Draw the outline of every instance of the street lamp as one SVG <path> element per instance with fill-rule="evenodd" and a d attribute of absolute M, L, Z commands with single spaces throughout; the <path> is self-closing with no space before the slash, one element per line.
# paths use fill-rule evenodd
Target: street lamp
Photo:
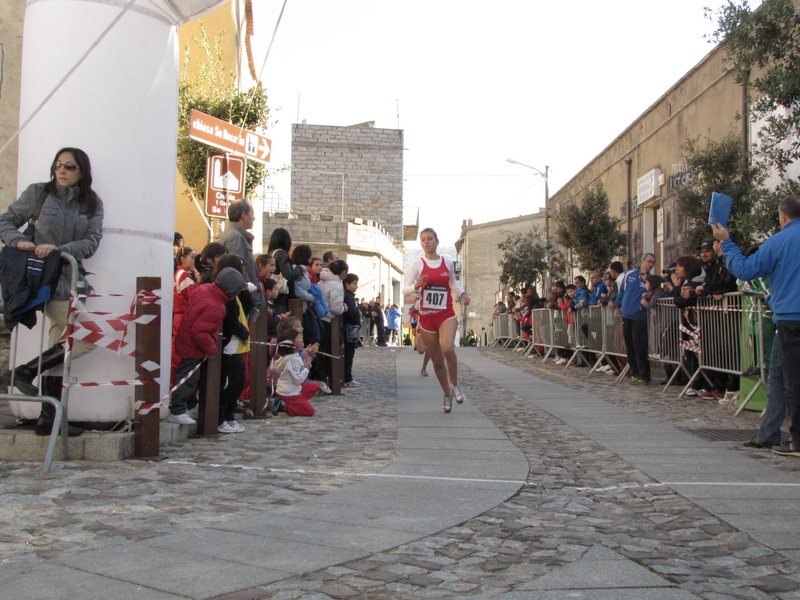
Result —
<path fill-rule="evenodd" d="M 546 165 L 544 172 L 532 166 L 507 158 L 506 162 L 526 167 L 538 173 L 543 177 L 545 184 L 545 238 L 546 246 L 549 246 L 549 166 Z M 542 291 L 546 291 L 549 287 L 549 283 L 548 281 L 550 272 L 548 268 L 547 276 L 543 282 L 544 287 Z"/>

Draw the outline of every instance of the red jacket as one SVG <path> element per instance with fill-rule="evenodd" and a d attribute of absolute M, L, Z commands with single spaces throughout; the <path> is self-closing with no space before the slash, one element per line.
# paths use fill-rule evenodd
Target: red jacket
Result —
<path fill-rule="evenodd" d="M 226 313 L 226 303 L 230 300 L 223 290 L 213 283 L 199 285 L 189 298 L 186 311 L 175 338 L 175 350 L 182 359 L 193 358 L 202 358 L 215 355 L 217 351 L 217 343 L 218 335 L 222 321 Z"/>

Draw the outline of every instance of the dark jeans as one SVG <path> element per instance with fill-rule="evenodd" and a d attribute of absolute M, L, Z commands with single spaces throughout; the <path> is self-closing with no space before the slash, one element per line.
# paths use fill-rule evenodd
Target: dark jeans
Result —
<path fill-rule="evenodd" d="M 782 367 L 786 403 L 789 409 L 790 423 L 789 430 L 793 444 L 796 448 L 800 448 L 800 370 L 798 366 L 800 362 L 800 321 L 778 321 L 776 336 L 779 346 Z M 773 351 L 773 368 L 776 361 L 775 353 Z"/>
<path fill-rule="evenodd" d="M 632 376 L 641 378 L 646 381 L 650 381 L 650 367 L 648 355 L 648 323 L 647 319 L 637 320 L 629 319 L 623 317 L 623 334 L 625 342 L 626 352 L 630 366 Z"/>
<path fill-rule="evenodd" d="M 376 323 L 377 335 L 377 344 L 380 346 L 386 346 L 385 333 L 385 326 L 381 323 Z"/>
<path fill-rule="evenodd" d="M 345 342 L 344 357 L 344 382 L 349 382 L 353 380 L 352 370 L 357 343 Z"/>
<path fill-rule="evenodd" d="M 768 379 L 768 392 L 764 419 L 758 433 L 759 437 L 774 444 L 780 444 L 782 440 L 781 430 L 787 411 L 783 366 L 781 359 L 780 338 L 777 334 L 773 341 L 773 348 L 771 352 L 772 361 Z"/>
<path fill-rule="evenodd" d="M 223 354 L 221 361 L 220 386 L 219 407 L 219 417 L 218 424 L 222 424 L 225 421 L 231 421 L 235 420 L 235 410 L 237 402 L 243 391 L 245 380 L 245 354 L 239 354 L 227 355 Z"/>
<path fill-rule="evenodd" d="M 186 413 L 188 409 L 197 404 L 195 396 L 199 386 L 201 369 L 197 369 L 172 395 L 170 409 L 172 414 L 177 416 Z M 175 379 L 176 383 L 180 381 L 198 365 L 203 361 L 200 359 L 189 358 L 191 359 L 182 359 L 176 372 Z"/>

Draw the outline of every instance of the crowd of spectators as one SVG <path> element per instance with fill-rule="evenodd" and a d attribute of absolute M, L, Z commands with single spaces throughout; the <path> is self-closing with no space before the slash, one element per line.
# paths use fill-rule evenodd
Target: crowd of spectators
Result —
<path fill-rule="evenodd" d="M 529 340 L 533 329 L 533 309 L 544 308 L 563 312 L 567 336 L 566 348 L 556 349 L 555 363 L 563 364 L 571 360 L 576 366 L 591 366 L 598 358 L 586 349 L 587 325 L 576 328 L 576 314 L 586 307 L 608 307 L 610 317 L 621 323 L 621 330 L 626 356 L 620 361 L 616 356 L 605 356 L 598 370 L 610 374 L 618 374 L 625 363 L 629 365 L 628 376 L 632 385 L 646 386 L 651 383 L 648 331 L 648 311 L 655 308 L 660 299 L 670 297 L 680 310 L 681 348 L 680 373 L 672 378 L 672 366 L 667 364 L 667 378 L 661 384 L 687 385 L 689 379 L 697 370 L 697 347 L 691 343 L 697 324 L 693 308 L 699 297 L 707 297 L 719 302 L 724 294 L 737 291 L 737 279 L 727 270 L 719 242 L 710 238 L 697 247 L 698 256 L 681 256 L 660 275 L 652 273 L 657 258 L 651 253 L 644 254 L 636 267 L 626 271 L 620 261 L 613 261 L 607 269 L 590 272 L 587 279 L 582 275 L 575 276 L 570 284 L 560 280 L 553 283 L 546 298 L 540 298 L 533 286 L 524 286 L 519 293 L 508 292 L 505 301 L 495 304 L 494 316 L 511 313 L 520 334 Z M 738 377 L 711 372 L 707 374 L 708 389 L 697 387 L 688 389 L 686 394 L 731 401 L 738 390 Z"/>
<path fill-rule="evenodd" d="M 217 242 L 208 243 L 200 252 L 185 246 L 182 236 L 176 232 L 174 242 L 173 335 L 171 385 L 177 388 L 173 390 L 169 421 L 184 425 L 193 425 L 198 415 L 199 364 L 217 352 L 218 335 L 221 327 L 222 341 L 218 433 L 238 433 L 245 430 L 235 419 L 235 411 L 249 407 L 249 348 L 251 329 L 257 319 L 266 319 L 271 360 L 267 378 L 274 414 L 283 411 L 295 416 L 313 416 L 314 410 L 309 400 L 319 392 L 331 394 L 332 359 L 319 349 L 330 349 L 337 340 L 344 351 L 344 386 L 355 387 L 361 385 L 353 377 L 353 359 L 358 346 L 362 315 L 354 295 L 358 288 L 358 276 L 349 272 L 349 266 L 331 250 L 319 258 L 307 244 L 293 245 L 288 231 L 280 227 L 272 232 L 268 252 L 255 256 L 252 249 L 253 235 L 249 232 L 256 218 L 251 204 L 243 200 L 229 204 L 227 227 Z M 291 316 L 289 300 L 299 300 L 302 316 Z M 390 321 L 390 336 L 398 329 L 395 319 Z M 333 317 L 340 317 L 338 330 L 332 330 Z"/>

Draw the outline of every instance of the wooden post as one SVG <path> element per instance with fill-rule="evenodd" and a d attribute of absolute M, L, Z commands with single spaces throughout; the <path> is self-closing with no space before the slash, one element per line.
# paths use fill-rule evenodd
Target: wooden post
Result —
<path fill-rule="evenodd" d="M 135 324 L 135 342 L 136 346 L 135 367 L 138 379 L 158 379 L 162 372 L 170 373 L 169 360 L 166 365 L 162 365 L 160 347 L 161 303 L 143 304 L 136 302 L 136 315 L 158 315 L 150 324 Z M 160 458 L 160 410 L 157 406 L 143 415 L 137 410 L 134 419 L 134 457 L 142 459 Z M 160 402 L 160 387 L 156 385 L 135 386 L 135 401 L 150 404 Z M 152 292 L 161 289 L 161 277 L 138 277 L 136 281 L 137 294 L 141 291 Z M 151 371 L 142 366 L 149 361 L 162 366 Z"/>
<path fill-rule="evenodd" d="M 250 367 L 249 398 L 253 414 L 264 416 L 266 405 L 267 371 L 269 359 L 269 347 L 263 344 L 251 344 L 249 353 Z M 251 340 L 266 343 L 268 339 L 268 321 L 266 312 L 262 312 L 256 321 L 250 321 L 250 330 Z"/>
<path fill-rule="evenodd" d="M 201 368 L 197 436 L 218 436 L 219 416 L 219 398 L 221 375 L 222 341 L 221 323 L 217 343 L 217 353 L 205 361 Z"/>
<path fill-rule="evenodd" d="M 302 324 L 303 319 L 302 300 L 294 299 L 288 300 L 288 310 L 291 314 L 291 316 L 298 318 Z"/>
<path fill-rule="evenodd" d="M 344 374 L 344 361 L 343 350 L 340 346 L 340 316 L 334 316 L 330 324 L 331 328 L 330 343 L 329 348 L 324 350 L 333 356 L 339 358 L 331 358 L 331 376 L 329 384 L 333 395 L 340 395 L 342 390 Z"/>

